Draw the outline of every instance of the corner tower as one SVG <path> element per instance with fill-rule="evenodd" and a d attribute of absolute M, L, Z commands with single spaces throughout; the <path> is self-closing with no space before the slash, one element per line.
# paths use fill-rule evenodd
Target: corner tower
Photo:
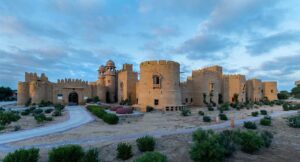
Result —
<path fill-rule="evenodd" d="M 116 69 L 115 64 L 112 60 L 108 60 L 105 67 L 105 84 L 107 88 L 106 95 L 105 93 L 106 102 L 115 102 L 117 101 L 117 97 L 116 90 L 117 92 L 116 81 L 117 81 L 116 76 Z"/>

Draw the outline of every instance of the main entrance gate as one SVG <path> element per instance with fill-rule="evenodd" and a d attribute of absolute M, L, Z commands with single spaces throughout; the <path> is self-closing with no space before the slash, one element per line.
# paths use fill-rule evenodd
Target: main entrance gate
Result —
<path fill-rule="evenodd" d="M 75 92 L 71 92 L 69 95 L 69 104 L 72 105 L 78 105 L 78 94 Z"/>

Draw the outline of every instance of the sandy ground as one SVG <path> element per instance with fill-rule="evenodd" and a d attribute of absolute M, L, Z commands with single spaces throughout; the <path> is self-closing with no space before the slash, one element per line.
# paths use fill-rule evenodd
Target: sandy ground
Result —
<path fill-rule="evenodd" d="M 22 128 L 19 130 L 25 130 L 32 129 L 38 127 L 43 127 L 48 125 L 51 124 L 59 123 L 68 119 L 69 117 L 68 113 L 65 111 L 63 111 L 62 114 L 63 114 L 62 116 L 54 117 L 53 116 L 53 121 L 46 121 L 42 123 L 37 123 L 32 114 L 26 115 L 28 116 L 22 116 L 20 113 L 21 119 L 16 122 L 13 122 L 8 125 L 7 125 L 5 130 L 0 131 L 0 134 L 9 132 L 13 132 L 15 127 L 15 126 L 19 126 Z M 42 109 L 45 110 L 49 108 L 53 108 L 54 110 L 54 107 L 44 107 L 40 109 Z M 50 114 L 47 114 L 45 113 L 46 116 L 51 116 L 51 112 Z"/>
<path fill-rule="evenodd" d="M 109 125 L 98 119 L 93 122 L 87 124 L 82 126 L 63 133 L 50 135 L 22 141 L 16 142 L 11 144 L 11 145 L 20 147 L 25 146 L 57 143 L 66 141 L 71 140 L 78 140 L 86 138 L 95 138 L 100 136 L 121 135 L 125 135 L 142 132 L 162 130 L 174 130 L 182 128 L 189 128 L 198 127 L 204 125 L 214 124 L 216 123 L 215 119 L 217 115 L 218 117 L 219 111 L 207 111 L 207 108 L 191 108 L 193 115 L 185 117 L 181 116 L 180 112 L 165 112 L 167 113 L 156 112 L 146 113 L 142 118 L 137 121 L 128 123 L 124 122 L 116 125 Z M 225 112 L 229 117 L 233 115 L 238 119 L 242 119 L 251 116 L 251 112 L 256 111 L 263 109 L 270 111 L 283 111 L 280 106 L 268 107 L 264 107 L 264 106 L 259 109 L 253 108 L 255 109 L 248 110 L 244 109 L 239 111 L 233 110 Z M 203 122 L 202 116 L 198 115 L 199 110 L 204 111 L 207 115 L 211 116 L 214 121 L 207 123 Z"/>

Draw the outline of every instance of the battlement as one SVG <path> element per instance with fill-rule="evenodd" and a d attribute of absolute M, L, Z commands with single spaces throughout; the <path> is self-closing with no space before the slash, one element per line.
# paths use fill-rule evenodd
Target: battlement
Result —
<path fill-rule="evenodd" d="M 245 75 L 237 74 L 226 74 L 228 75 L 223 75 L 223 78 L 226 79 L 245 79 Z"/>
<path fill-rule="evenodd" d="M 80 79 L 75 79 L 67 78 L 69 79 L 65 78 L 67 79 L 58 79 L 57 82 L 58 85 L 62 85 L 66 84 L 70 85 L 83 86 L 88 86 L 88 81 L 84 81 Z"/>
<path fill-rule="evenodd" d="M 140 66 L 156 65 L 167 65 L 180 66 L 180 65 L 179 63 L 174 61 L 160 60 L 154 60 L 152 61 L 145 61 L 140 64 Z"/>
<path fill-rule="evenodd" d="M 207 73 L 205 74 L 212 73 L 217 73 L 215 72 L 222 74 L 223 71 L 221 66 L 215 65 L 214 66 L 210 66 L 195 70 L 192 71 L 193 76 L 194 75 L 198 75 L 202 73 Z"/>
<path fill-rule="evenodd" d="M 278 84 L 277 83 L 276 81 L 265 81 L 267 82 L 262 82 L 264 86 L 265 85 L 269 85 L 272 86 L 270 85 L 274 86 Z"/>
<path fill-rule="evenodd" d="M 44 73 L 42 73 L 40 77 L 36 74 L 38 73 L 29 73 L 25 72 L 25 82 L 40 81 L 48 81 L 48 79 Z"/>

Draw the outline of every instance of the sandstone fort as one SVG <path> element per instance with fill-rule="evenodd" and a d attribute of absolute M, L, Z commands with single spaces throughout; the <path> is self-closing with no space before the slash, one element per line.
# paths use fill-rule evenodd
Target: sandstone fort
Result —
<path fill-rule="evenodd" d="M 44 73 L 39 76 L 35 73 L 25 73 L 25 82 L 18 82 L 18 105 L 24 105 L 29 99 L 33 103 L 39 103 L 42 101 L 48 101 L 53 103 L 70 104 L 85 104 L 88 98 L 98 97 L 101 102 L 114 103 L 126 100 L 142 111 L 145 111 L 147 106 L 164 111 L 176 111 L 181 109 L 186 106 L 202 106 L 209 103 L 216 105 L 226 102 L 234 102 L 259 101 L 263 99 L 267 99 L 271 101 L 277 99 L 277 82 L 264 82 L 258 79 L 254 79 L 246 80 L 245 75 L 237 75 L 223 74 L 222 67 L 218 66 L 207 67 L 192 71 L 191 76 L 187 77 L 186 82 L 180 82 L 180 64 L 176 62 L 163 60 L 157 61 L 145 61 L 140 64 L 140 74 L 134 71 L 132 64 L 124 64 L 122 69 L 117 70 L 114 62 L 110 59 L 105 66 L 100 66 L 98 72 L 98 80 L 94 82 L 89 82 L 77 79 L 58 79 L 56 83 L 50 82 Z"/>

